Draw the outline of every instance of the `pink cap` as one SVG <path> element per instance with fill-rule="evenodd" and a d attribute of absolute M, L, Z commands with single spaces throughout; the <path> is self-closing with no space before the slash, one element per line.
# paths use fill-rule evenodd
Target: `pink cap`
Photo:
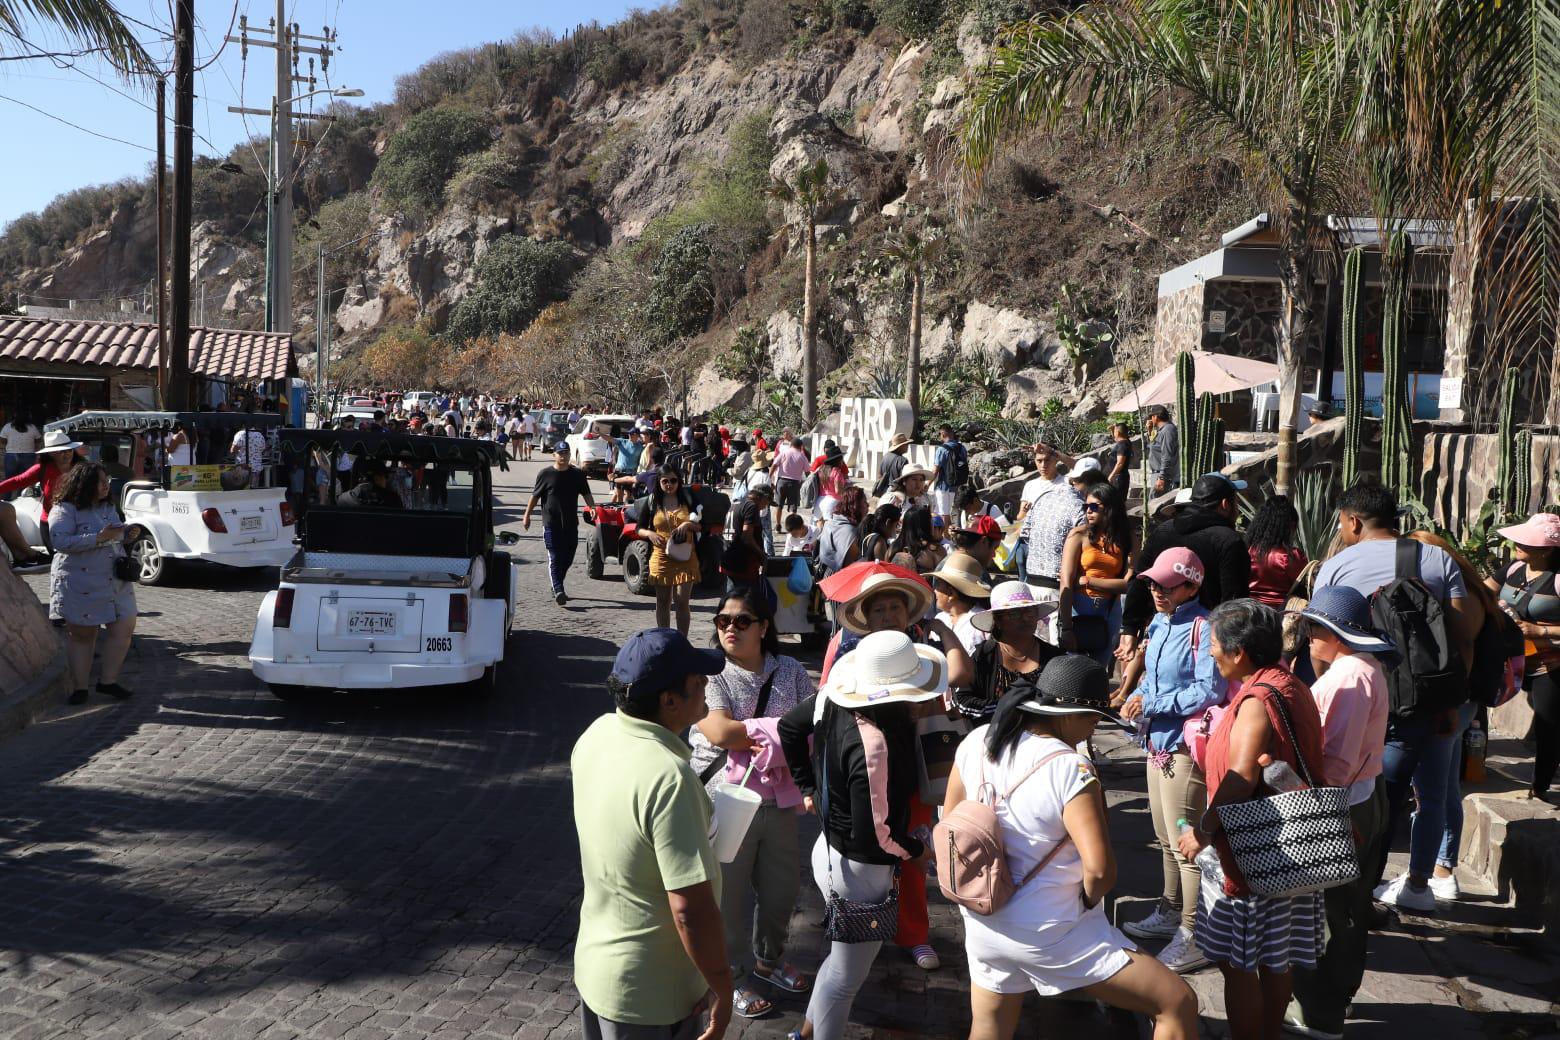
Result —
<path fill-rule="evenodd" d="M 1560 515 L 1546 512 L 1540 512 L 1533 515 L 1521 524 L 1498 529 L 1498 533 L 1503 537 L 1519 545 L 1535 547 L 1547 547 L 1560 546 Z"/>
<path fill-rule="evenodd" d="M 1204 579 L 1204 566 L 1199 557 L 1189 549 L 1177 546 L 1159 554 L 1153 566 L 1141 574 L 1142 578 L 1168 588 L 1173 588 L 1189 582 L 1201 585 Z"/>

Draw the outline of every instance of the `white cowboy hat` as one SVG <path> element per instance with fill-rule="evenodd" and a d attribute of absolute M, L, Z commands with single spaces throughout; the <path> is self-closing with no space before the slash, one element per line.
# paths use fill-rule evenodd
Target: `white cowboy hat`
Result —
<path fill-rule="evenodd" d="M 1032 588 L 1025 582 L 1010 579 L 999 584 L 991 591 L 990 609 L 971 615 L 970 620 L 971 625 L 981 631 L 990 633 L 994 630 L 998 612 L 1037 608 L 1043 618 L 1056 611 L 1059 605 L 1054 602 L 1043 602 L 1036 599 Z"/>
<path fill-rule="evenodd" d="M 866 602 L 873 596 L 884 591 L 897 591 L 907 597 L 909 603 L 908 616 L 912 621 L 923 617 L 931 607 L 934 601 L 930 587 L 922 582 L 887 574 L 876 574 L 867 578 L 853 597 L 842 605 L 839 611 L 840 622 L 846 629 L 859 634 L 868 634 L 870 630 L 865 613 Z"/>
<path fill-rule="evenodd" d="M 892 703 L 912 703 L 933 700 L 944 695 L 948 685 L 947 659 L 942 652 L 931 646 L 916 643 L 903 632 L 880 632 L 865 636 L 855 649 L 835 663 L 824 693 L 829 701 L 844 708 L 866 708 Z"/>
<path fill-rule="evenodd" d="M 73 440 L 64 430 L 57 430 L 46 432 L 43 445 L 37 449 L 37 454 L 48 453 L 58 451 L 74 450 L 83 446 L 81 442 Z"/>
<path fill-rule="evenodd" d="M 894 481 L 894 485 L 902 490 L 905 481 L 914 477 L 921 477 L 929 480 L 937 475 L 934 470 L 916 466 L 907 466 Z"/>

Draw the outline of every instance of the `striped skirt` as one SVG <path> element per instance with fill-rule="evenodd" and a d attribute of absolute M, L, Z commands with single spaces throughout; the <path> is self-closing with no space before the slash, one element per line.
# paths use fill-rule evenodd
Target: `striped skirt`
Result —
<path fill-rule="evenodd" d="M 1291 897 L 1270 897 L 1254 895 L 1243 897 L 1222 896 L 1210 903 L 1205 899 L 1200 901 L 1195 920 L 1195 941 L 1200 951 L 1211 960 L 1243 971 L 1254 972 L 1260 967 L 1279 972 L 1287 971 L 1291 966 L 1314 967 L 1322 952 L 1325 939 L 1322 893 L 1317 892 Z"/>

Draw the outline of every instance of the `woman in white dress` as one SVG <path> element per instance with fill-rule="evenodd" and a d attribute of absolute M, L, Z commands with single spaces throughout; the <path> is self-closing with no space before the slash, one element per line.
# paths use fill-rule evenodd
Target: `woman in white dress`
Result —
<path fill-rule="evenodd" d="M 1104 915 L 1103 900 L 1117 878 L 1104 801 L 1092 764 L 1075 750 L 1091 736 L 1100 718 L 1114 719 L 1108 708 L 1108 682 L 1104 668 L 1087 657 L 1071 655 L 1050 660 L 1035 680 L 1015 683 L 1003 696 L 989 724 L 978 727 L 960 744 L 944 807 L 945 817 L 972 791 L 1003 792 L 1001 799 L 985 793 L 1000 821 L 1008 870 L 1016 882 L 1027 877 L 1007 904 L 987 917 L 961 907 L 971 984 L 972 1040 L 1010 1040 L 1017 1028 L 1025 994 L 1032 990 L 1046 996 L 1072 991 L 1152 1018 L 1155 1040 L 1189 1040 L 1198 1036 L 1197 1000 L 1189 986 L 1153 957 L 1142 954 Z"/>

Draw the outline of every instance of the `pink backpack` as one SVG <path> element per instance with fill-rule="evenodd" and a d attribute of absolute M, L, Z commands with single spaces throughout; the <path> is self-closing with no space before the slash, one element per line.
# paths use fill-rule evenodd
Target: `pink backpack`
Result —
<path fill-rule="evenodd" d="M 933 830 L 933 844 L 939 888 L 947 899 L 979 915 L 989 916 L 1007 904 L 1016 892 L 1052 860 L 1071 839 L 1064 836 L 1036 866 L 1015 883 L 1009 871 L 1000 822 L 995 811 L 998 796 L 992 787 L 982 779 L 971 788 L 975 797 L 967 797 L 946 814 Z M 1076 751 L 1064 750 L 1045 756 L 999 798 L 1006 802 L 1019 787 L 1049 762 L 1064 755 L 1075 755 Z M 989 805 L 984 798 L 988 791 L 992 797 Z"/>

